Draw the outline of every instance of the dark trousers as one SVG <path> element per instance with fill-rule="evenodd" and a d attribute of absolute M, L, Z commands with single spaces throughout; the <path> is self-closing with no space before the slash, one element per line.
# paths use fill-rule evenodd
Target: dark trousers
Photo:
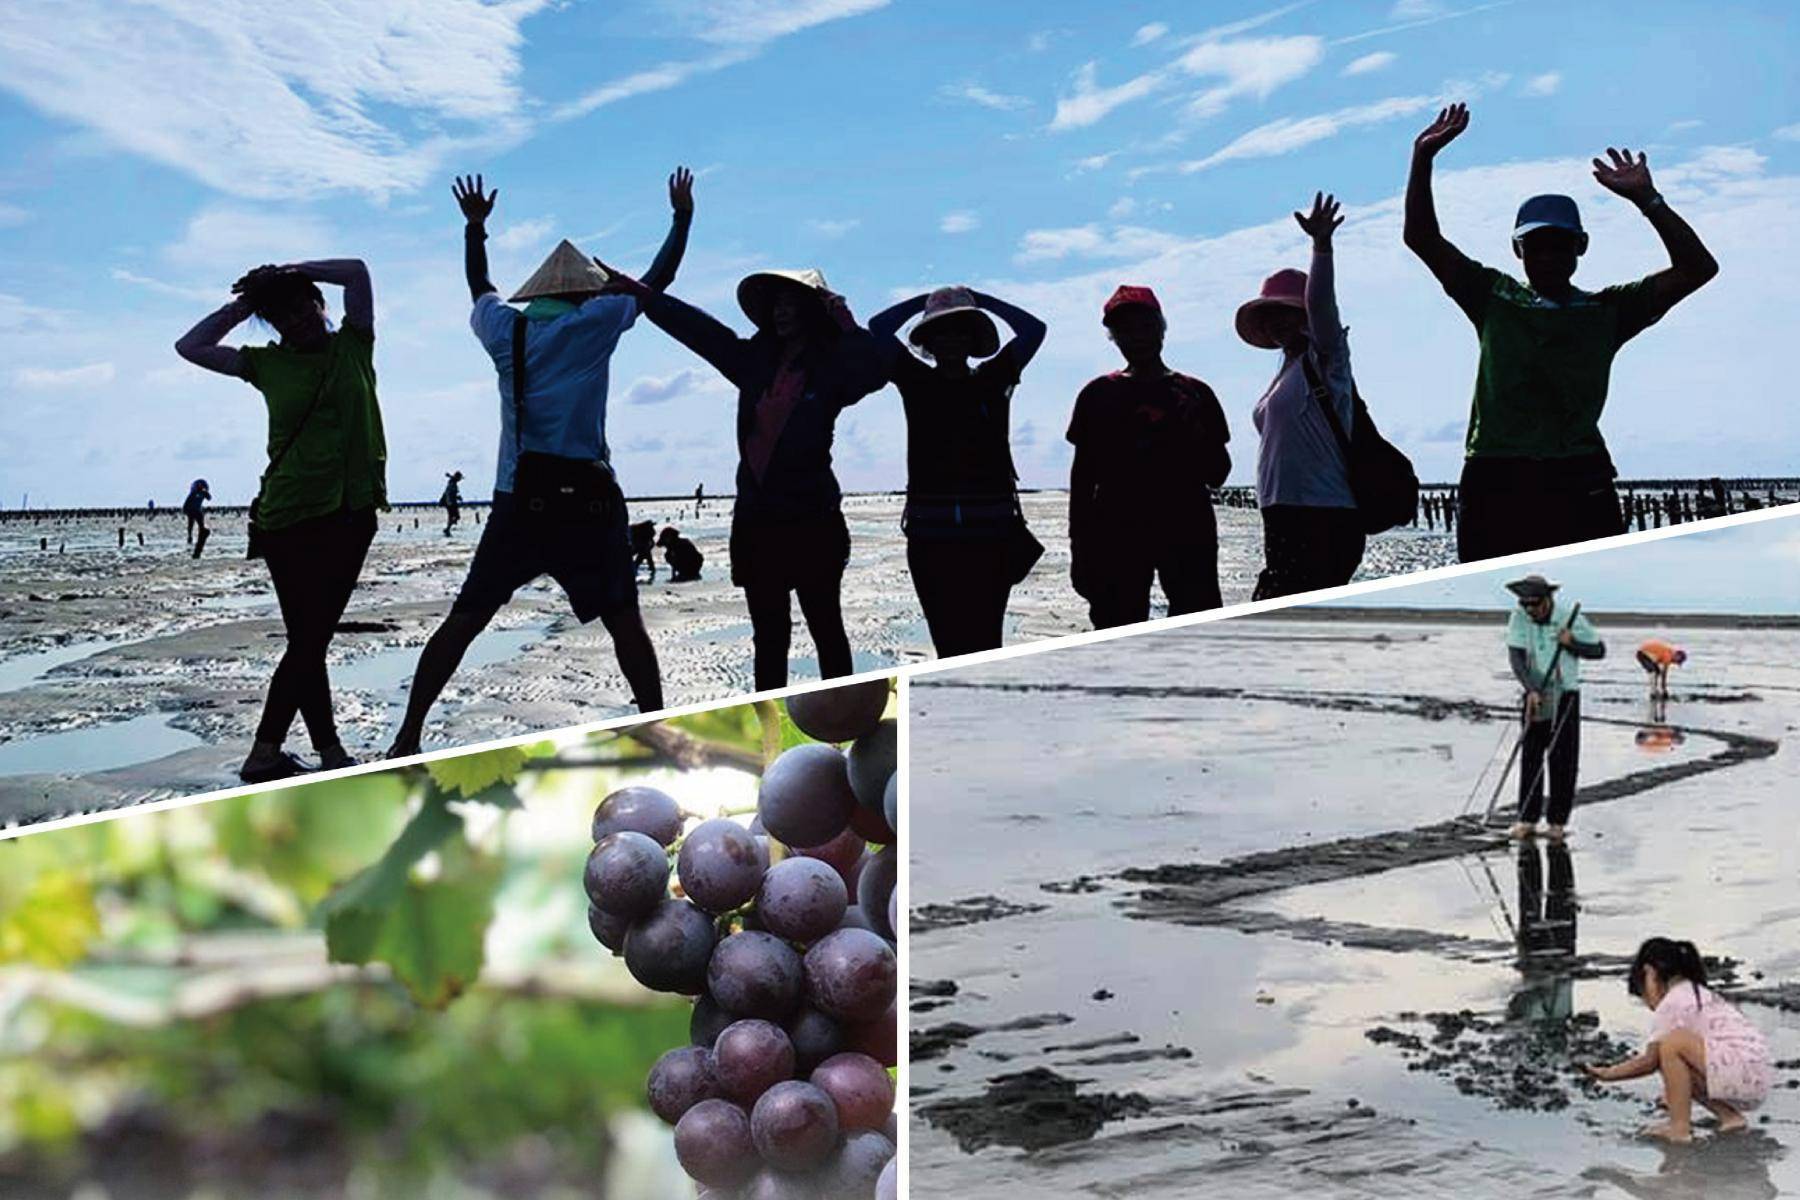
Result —
<path fill-rule="evenodd" d="M 1572 809 L 1579 767 L 1580 721 L 1580 698 L 1578 690 L 1561 694 L 1554 717 L 1536 721 L 1528 726 L 1522 747 L 1519 807 L 1519 822 L 1533 825 L 1544 815 L 1546 775 L 1549 783 L 1548 824 L 1566 826 Z"/>
<path fill-rule="evenodd" d="M 1265 566 L 1258 579 L 1252 599 L 1260 600 L 1348 584 L 1362 560 L 1366 541 L 1357 509 L 1278 504 L 1261 508 L 1265 548 Z"/>
<path fill-rule="evenodd" d="M 1003 642 L 1005 613 L 1011 589 L 1004 539 L 941 540 L 912 537 L 907 542 L 908 565 L 937 656 L 944 657 L 1000 647 Z"/>
<path fill-rule="evenodd" d="M 308 519 L 292 526 L 259 535 L 265 543 L 265 556 L 287 632 L 287 647 L 271 680 L 256 740 L 278 744 L 284 741 L 296 713 L 303 717 L 314 748 L 324 750 L 338 743 L 329 690 L 325 652 L 353 592 L 377 526 L 376 513 L 371 509 Z"/>
<path fill-rule="evenodd" d="M 1168 615 L 1176 616 L 1222 606 L 1217 573 L 1217 541 L 1179 545 L 1164 545 L 1130 542 L 1107 548 L 1084 584 L 1091 622 L 1097 630 L 1145 621 L 1149 618 L 1151 585 L 1159 580 L 1168 601 Z"/>
<path fill-rule="evenodd" d="M 1458 556 L 1463 563 L 1625 533 L 1626 527 L 1612 479 L 1614 472 L 1609 456 L 1602 454 L 1563 459 L 1473 458 L 1466 460 L 1459 488 Z"/>

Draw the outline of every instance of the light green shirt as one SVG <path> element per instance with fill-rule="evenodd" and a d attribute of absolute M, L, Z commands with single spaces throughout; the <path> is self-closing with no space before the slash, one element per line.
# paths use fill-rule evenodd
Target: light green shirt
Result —
<path fill-rule="evenodd" d="M 1532 677 L 1544 681 L 1548 713 L 1554 713 L 1554 703 L 1561 693 L 1578 691 L 1580 686 L 1580 657 L 1566 649 L 1556 661 L 1556 676 L 1554 680 L 1543 680 L 1558 647 L 1558 635 L 1568 623 L 1573 606 L 1559 600 L 1554 602 L 1550 619 L 1540 624 L 1516 605 L 1510 615 L 1505 635 L 1505 646 L 1524 650 Z M 1577 641 L 1591 643 L 1600 641 L 1598 633 L 1585 616 L 1577 616 L 1570 630 Z"/>

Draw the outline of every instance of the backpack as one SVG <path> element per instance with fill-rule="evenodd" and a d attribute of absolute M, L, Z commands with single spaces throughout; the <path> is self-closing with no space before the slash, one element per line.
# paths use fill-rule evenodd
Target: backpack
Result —
<path fill-rule="evenodd" d="M 1415 521 L 1419 497 L 1419 480 L 1408 457 L 1381 435 L 1363 399 L 1352 384 L 1354 438 L 1346 434 L 1328 389 L 1316 372 L 1309 353 L 1301 359 L 1310 392 L 1327 419 L 1345 461 L 1350 485 L 1364 532 L 1372 535 Z"/>

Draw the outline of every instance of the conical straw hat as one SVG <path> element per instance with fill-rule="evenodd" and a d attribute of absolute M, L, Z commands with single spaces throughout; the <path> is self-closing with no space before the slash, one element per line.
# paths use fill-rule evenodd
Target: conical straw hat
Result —
<path fill-rule="evenodd" d="M 815 269 L 807 268 L 796 270 L 771 269 L 755 272 L 743 279 L 738 288 L 738 297 L 741 308 L 759 328 L 767 327 L 773 289 L 795 285 L 814 292 L 822 301 L 829 288 L 822 273 Z"/>
<path fill-rule="evenodd" d="M 581 294 L 598 292 L 607 284 L 609 277 L 598 265 L 565 238 L 557 246 L 538 269 L 508 300 L 515 302 L 529 300 L 534 298 L 566 294 Z"/>

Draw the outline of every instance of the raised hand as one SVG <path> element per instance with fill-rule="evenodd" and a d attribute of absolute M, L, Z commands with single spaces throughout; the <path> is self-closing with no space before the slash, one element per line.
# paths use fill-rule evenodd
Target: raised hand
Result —
<path fill-rule="evenodd" d="M 641 297 L 651 293 L 651 289 L 636 278 L 606 263 L 597 257 L 592 260 L 608 278 L 601 291 L 607 294 L 625 294 Z"/>
<path fill-rule="evenodd" d="M 668 180 L 669 199 L 673 210 L 678 215 L 691 216 L 694 210 L 693 189 L 694 176 L 690 170 L 684 167 L 678 167 Z"/>
<path fill-rule="evenodd" d="M 1656 194 L 1645 155 L 1641 152 L 1634 158 L 1630 149 L 1620 150 L 1609 147 L 1606 152 L 1611 162 L 1597 158 L 1593 159 L 1594 177 L 1602 186 L 1635 203 L 1647 201 Z"/>
<path fill-rule="evenodd" d="M 479 174 L 473 177 L 461 176 L 457 177 L 452 189 L 453 195 L 466 220 L 473 224 L 483 224 L 494 208 L 498 193 L 497 188 L 484 196 L 483 191 L 484 178 Z"/>
<path fill-rule="evenodd" d="M 263 264 L 247 272 L 231 285 L 231 291 L 234 296 L 243 296 L 258 283 L 292 269 L 272 264 Z"/>
<path fill-rule="evenodd" d="M 1297 211 L 1293 214 L 1298 224 L 1312 239 L 1315 246 L 1321 248 L 1328 247 L 1333 233 L 1342 223 L 1341 206 L 1331 194 L 1316 193 L 1310 214 L 1303 214 Z"/>
<path fill-rule="evenodd" d="M 1415 153 L 1433 157 L 1458 136 L 1468 127 L 1470 116 L 1466 103 L 1458 102 L 1441 109 L 1437 117 L 1415 140 Z"/>

